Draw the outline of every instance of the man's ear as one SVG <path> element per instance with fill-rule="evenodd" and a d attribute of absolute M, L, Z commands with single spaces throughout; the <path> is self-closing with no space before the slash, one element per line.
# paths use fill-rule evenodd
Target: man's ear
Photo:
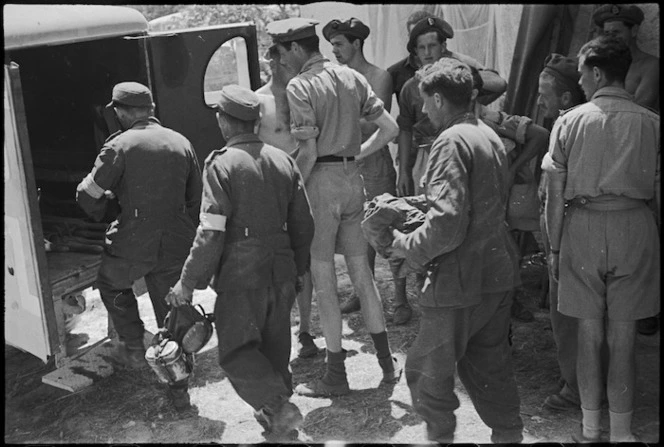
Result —
<path fill-rule="evenodd" d="M 572 103 L 572 97 L 570 92 L 569 91 L 565 91 L 561 96 L 561 103 L 564 109 L 570 108 Z"/>
<path fill-rule="evenodd" d="M 443 97 L 440 93 L 436 92 L 434 94 L 434 100 L 437 108 L 441 108 L 443 104 Z"/>
<path fill-rule="evenodd" d="M 593 78 L 596 83 L 599 83 L 601 80 L 603 76 L 603 74 L 601 70 L 596 66 L 593 66 L 592 71 L 593 69 Z"/>

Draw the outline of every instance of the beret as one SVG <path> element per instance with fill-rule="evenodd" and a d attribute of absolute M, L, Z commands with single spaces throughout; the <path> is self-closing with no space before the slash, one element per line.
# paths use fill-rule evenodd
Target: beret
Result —
<path fill-rule="evenodd" d="M 593 14 L 592 19 L 597 26 L 601 28 L 605 22 L 620 20 L 635 25 L 640 25 L 644 18 L 644 15 L 641 9 L 634 5 L 605 4 L 599 7 Z"/>
<path fill-rule="evenodd" d="M 454 37 L 454 32 L 450 24 L 444 20 L 437 17 L 428 17 L 418 21 L 411 30 L 408 43 L 407 44 L 407 49 L 411 54 L 415 50 L 417 39 L 420 35 L 433 31 L 438 31 L 447 39 Z"/>
<path fill-rule="evenodd" d="M 572 89 L 577 88 L 580 76 L 578 72 L 578 60 L 572 57 L 568 57 L 555 53 L 551 53 L 545 60 L 545 66 L 541 73 L 546 73 L 554 77 L 564 85 Z"/>
<path fill-rule="evenodd" d="M 288 42 L 314 36 L 316 35 L 315 26 L 319 23 L 316 19 L 300 18 L 291 18 L 283 20 L 274 21 L 266 25 L 266 31 L 273 39 L 274 43 Z"/>
<path fill-rule="evenodd" d="M 223 87 L 219 98 L 214 107 L 222 111 L 227 114 L 244 121 L 250 121 L 257 120 L 260 116 L 260 101 L 258 95 L 249 89 L 235 84 L 231 84 Z"/>
<path fill-rule="evenodd" d="M 332 20 L 326 24 L 322 31 L 324 38 L 329 41 L 335 36 L 339 34 L 353 36 L 363 40 L 367 38 L 370 33 L 370 29 L 362 22 L 356 18 L 351 18 L 343 22 L 337 19 Z"/>
<path fill-rule="evenodd" d="M 150 89 L 144 85 L 137 82 L 124 82 L 114 85 L 112 92 L 112 100 L 106 107 L 111 107 L 114 105 L 122 105 L 136 107 L 151 107 L 153 103 L 153 99 Z"/>

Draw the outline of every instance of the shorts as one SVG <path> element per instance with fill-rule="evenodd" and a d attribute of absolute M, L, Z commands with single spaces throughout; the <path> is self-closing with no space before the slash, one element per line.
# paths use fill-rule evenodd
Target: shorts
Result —
<path fill-rule="evenodd" d="M 335 253 L 349 256 L 366 255 L 368 244 L 361 230 L 361 222 L 364 216 L 364 203 L 365 199 L 363 182 L 358 166 L 354 161 L 345 162 L 316 163 L 313 168 L 306 184 L 306 188 L 310 203 L 315 226 L 315 232 L 311 247 L 311 258 L 316 260 L 333 262 Z"/>
<path fill-rule="evenodd" d="M 369 201 L 381 194 L 386 193 L 396 196 L 396 171 L 394 167 L 394 162 L 387 146 L 362 160 L 357 162 L 364 182 L 365 200 Z"/>
<path fill-rule="evenodd" d="M 618 321 L 632 321 L 656 315 L 660 309 L 660 250 L 659 237 L 652 212 L 646 205 L 633 209 L 617 211 L 596 211 L 572 206 L 568 208 L 564 220 L 560 251 L 559 274 L 558 310 L 562 314 L 581 319 L 598 319 L 606 317 Z"/>

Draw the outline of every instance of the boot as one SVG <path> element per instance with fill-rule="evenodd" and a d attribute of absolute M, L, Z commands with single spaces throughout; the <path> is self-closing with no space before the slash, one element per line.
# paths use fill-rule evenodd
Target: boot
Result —
<path fill-rule="evenodd" d="M 298 336 L 299 344 L 300 342 L 301 347 L 298 354 L 298 357 L 303 358 L 307 358 L 316 356 L 321 350 L 317 346 L 314 341 L 313 337 L 307 332 L 301 332 Z"/>
<path fill-rule="evenodd" d="M 135 340 L 133 341 L 125 341 L 121 342 L 113 356 L 118 362 L 126 368 L 134 370 L 146 368 L 148 367 L 147 361 L 145 359 L 145 348 L 142 340 Z"/>
<path fill-rule="evenodd" d="M 389 356 L 382 358 L 378 358 L 379 365 L 380 365 L 383 372 L 383 379 L 381 380 L 381 384 L 393 384 L 398 382 L 401 376 L 402 368 L 396 358 L 396 357 Z"/>
<path fill-rule="evenodd" d="M 184 384 L 177 382 L 174 384 L 169 384 L 169 396 L 172 402 L 175 409 L 179 412 L 183 412 L 191 408 L 190 397 L 188 393 L 188 384 L 185 380 Z"/>
<path fill-rule="evenodd" d="M 344 362 L 346 357 L 346 350 L 343 350 L 338 353 L 327 351 L 327 369 L 325 374 L 322 378 L 310 385 L 301 384 L 296 387 L 295 392 L 301 395 L 312 397 L 319 397 L 340 396 L 350 393 L 349 385 L 347 379 Z"/>
<path fill-rule="evenodd" d="M 288 401 L 281 401 L 276 410 L 270 405 L 266 405 L 259 410 L 254 412 L 254 416 L 264 430 L 263 435 L 268 442 L 288 442 L 297 441 L 299 434 L 297 430 L 301 425 L 303 421 L 303 417 L 297 406 Z"/>

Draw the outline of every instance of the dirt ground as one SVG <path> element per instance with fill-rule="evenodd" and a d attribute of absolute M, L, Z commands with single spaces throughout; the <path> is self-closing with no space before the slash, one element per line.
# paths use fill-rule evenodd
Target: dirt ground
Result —
<path fill-rule="evenodd" d="M 261 427 L 254 419 L 250 407 L 240 400 L 216 363 L 216 334 L 198 357 L 189 393 L 197 410 L 183 418 L 171 409 L 165 390 L 150 370 L 138 373 L 120 370 L 80 392 L 72 393 L 41 383 L 41 376 L 49 370 L 36 358 L 5 346 L 5 443 L 17 444 L 70 443 L 226 443 L 249 444 L 262 442 Z M 381 376 L 371 341 L 359 312 L 344 318 L 344 347 L 350 352 L 346 364 L 351 391 L 347 396 L 331 399 L 308 398 L 295 395 L 292 399 L 306 417 L 298 439 L 306 443 L 322 443 L 335 440 L 350 443 L 384 443 L 413 444 L 426 442 L 424 423 L 413 410 L 404 376 L 394 387 L 378 387 Z M 524 261 L 522 265 L 523 286 L 520 300 L 534 313 L 535 321 L 528 323 L 514 322 L 513 352 L 516 377 L 522 402 L 521 413 L 525 426 L 525 442 L 570 442 L 570 434 L 581 421 L 581 412 L 551 413 L 540 406 L 548 395 L 557 391 L 559 375 L 547 309 L 540 306 L 540 279 L 547 267 Z M 637 357 L 638 379 L 633 431 L 645 443 L 659 442 L 660 333 L 647 337 L 639 335 Z M 414 308 L 414 318 L 405 326 L 394 326 L 389 318 L 393 288 L 387 264 L 379 258 L 375 278 L 384 301 L 392 349 L 402 362 L 416 336 L 419 324 L 419 310 L 415 292 L 409 278 L 409 296 Z M 458 423 L 456 443 L 490 443 L 490 431 L 478 417 L 461 384 L 457 382 L 457 391 L 461 404 L 456 413 Z M 106 330 L 106 313 L 96 291 L 87 290 L 87 309 L 73 333 L 72 343 L 82 345 L 93 341 Z M 297 358 L 297 312 L 295 308 L 292 313 L 292 371 L 295 385 L 319 377 L 324 371 L 324 355 L 305 360 Z M 337 266 L 341 301 L 349 299 L 353 290 L 340 257 Z M 156 327 L 148 296 L 139 298 L 147 329 L 153 331 Z M 209 290 L 196 292 L 194 303 L 200 303 L 209 312 L 213 310 L 214 294 Z M 324 346 L 314 301 L 313 333 L 319 346 Z M 604 438 L 608 440 L 608 413 L 603 416 Z"/>

